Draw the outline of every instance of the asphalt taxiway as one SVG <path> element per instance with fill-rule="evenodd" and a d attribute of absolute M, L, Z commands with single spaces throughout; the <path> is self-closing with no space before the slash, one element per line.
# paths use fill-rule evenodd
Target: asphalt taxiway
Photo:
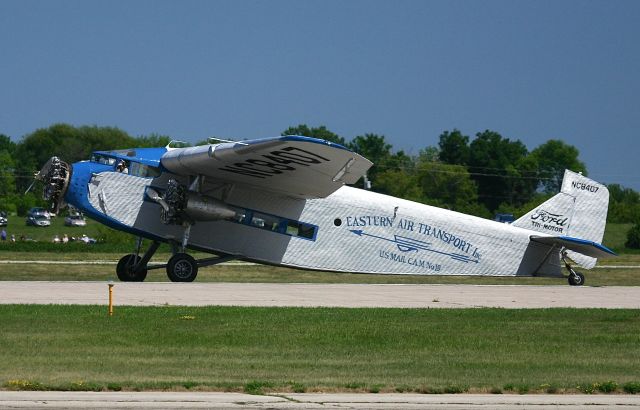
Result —
<path fill-rule="evenodd" d="M 585 308 L 617 308 L 640 309 L 640 287 L 626 287 L 622 286 L 598 287 L 492 285 L 357 284 L 243 283 L 178 283 L 160 282 L 126 283 L 118 282 L 112 284 L 114 305 L 141 306 L 255 306 L 342 307 L 457 308 L 497 307 L 502 308 L 557 308 L 562 307 Z M 102 305 L 108 302 L 108 282 L 0 281 L 0 304 L 49 304 Z"/>

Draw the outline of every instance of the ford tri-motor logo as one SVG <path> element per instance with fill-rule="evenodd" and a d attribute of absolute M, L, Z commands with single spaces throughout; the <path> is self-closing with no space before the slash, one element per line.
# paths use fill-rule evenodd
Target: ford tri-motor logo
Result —
<path fill-rule="evenodd" d="M 563 232 L 569 218 L 561 214 L 557 214 L 551 213 L 542 209 L 537 209 L 531 216 L 531 220 L 534 227 L 541 228 L 558 232 Z"/>

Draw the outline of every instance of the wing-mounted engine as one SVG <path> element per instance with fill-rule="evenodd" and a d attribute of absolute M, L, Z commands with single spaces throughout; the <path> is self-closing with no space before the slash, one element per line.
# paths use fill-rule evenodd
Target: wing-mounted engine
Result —
<path fill-rule="evenodd" d="M 231 219 L 236 216 L 236 210 L 224 202 L 210 196 L 203 195 L 197 192 L 189 190 L 187 186 L 181 184 L 174 179 L 170 179 L 167 184 L 167 188 L 162 196 L 155 190 L 150 187 L 147 191 L 147 195 L 153 200 L 161 205 L 161 211 L 160 218 L 163 223 L 168 224 L 182 224 L 186 223 L 191 224 L 198 221 L 213 221 L 218 220 Z"/>

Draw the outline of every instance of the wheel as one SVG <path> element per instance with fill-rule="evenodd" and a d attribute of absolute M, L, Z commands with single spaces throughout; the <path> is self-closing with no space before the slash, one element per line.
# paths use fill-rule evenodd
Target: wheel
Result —
<path fill-rule="evenodd" d="M 117 276 L 121 281 L 126 282 L 142 282 L 146 278 L 147 272 L 146 268 L 136 272 L 133 271 L 133 268 L 138 262 L 141 258 L 134 254 L 129 254 L 122 257 L 117 264 L 116 269 Z"/>
<path fill-rule="evenodd" d="M 573 273 L 569 275 L 568 280 L 569 284 L 572 286 L 581 286 L 585 283 L 585 278 L 583 274 L 579 272 L 574 271 Z"/>
<path fill-rule="evenodd" d="M 196 260 L 191 256 L 185 253 L 177 253 L 170 258 L 167 264 L 167 275 L 172 282 L 191 282 L 195 280 L 198 272 L 198 266 Z"/>

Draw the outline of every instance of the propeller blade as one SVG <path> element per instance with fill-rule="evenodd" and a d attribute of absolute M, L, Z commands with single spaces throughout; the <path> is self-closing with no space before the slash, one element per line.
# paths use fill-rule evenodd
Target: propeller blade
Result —
<path fill-rule="evenodd" d="M 36 176 L 34 178 L 32 182 L 27 189 L 24 194 L 26 195 L 32 188 L 35 184 L 36 183 L 38 174 L 36 174 Z"/>

